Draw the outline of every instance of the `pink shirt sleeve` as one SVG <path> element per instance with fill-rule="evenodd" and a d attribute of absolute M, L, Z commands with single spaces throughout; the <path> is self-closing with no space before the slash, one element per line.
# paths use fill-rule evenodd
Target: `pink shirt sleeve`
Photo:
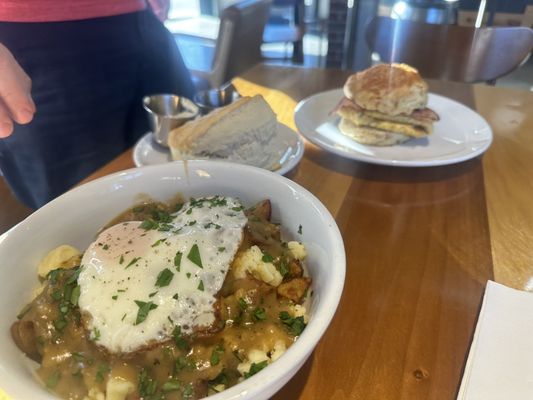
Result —
<path fill-rule="evenodd" d="M 22 0 L 0 0 L 0 21 L 7 22 L 48 22 L 78 20 L 118 15 L 139 11 L 146 8 L 146 4 L 145 0 Z"/>

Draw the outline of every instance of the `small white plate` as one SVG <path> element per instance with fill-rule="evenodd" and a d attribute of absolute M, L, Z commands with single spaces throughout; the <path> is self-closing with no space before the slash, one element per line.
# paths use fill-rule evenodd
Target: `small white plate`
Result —
<path fill-rule="evenodd" d="M 488 149 L 492 141 L 492 131 L 485 119 L 471 109 L 455 101 L 445 97 L 430 93 L 428 97 L 428 106 L 440 116 L 440 120 L 434 124 L 434 132 L 426 138 L 412 139 L 398 145 L 384 147 L 363 145 L 342 134 L 338 128 L 339 117 L 331 112 L 343 97 L 343 89 L 336 89 L 319 93 L 302 100 L 297 106 L 295 112 L 295 123 L 301 134 L 313 143 L 335 154 L 352 159 L 377 164 L 411 167 L 432 166 L 451 164 L 467 160 L 480 155 Z"/>
<path fill-rule="evenodd" d="M 300 161 L 304 152 L 304 143 L 299 134 L 287 126 L 278 122 L 278 130 L 277 134 L 272 141 L 270 147 L 264 149 L 268 154 L 269 157 L 263 160 L 260 164 L 254 166 L 269 170 L 277 173 L 283 175 L 295 167 Z M 133 151 L 133 159 L 134 163 L 137 167 L 167 163 L 173 161 L 171 157 L 169 149 L 161 146 L 154 141 L 152 132 L 147 132 L 136 144 Z"/>

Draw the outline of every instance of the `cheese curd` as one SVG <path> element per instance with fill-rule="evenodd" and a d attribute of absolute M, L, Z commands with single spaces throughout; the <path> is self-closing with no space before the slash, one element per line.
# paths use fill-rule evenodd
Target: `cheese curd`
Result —
<path fill-rule="evenodd" d="M 44 278 L 51 271 L 58 268 L 70 268 L 74 266 L 79 265 L 79 259 L 81 256 L 81 252 L 73 246 L 67 245 L 61 245 L 54 249 L 49 252 L 38 265 L 38 273 L 39 277 Z"/>
<path fill-rule="evenodd" d="M 253 364 L 260 365 L 264 362 L 269 364 L 275 361 L 281 357 L 287 348 L 284 341 L 278 340 L 270 351 L 266 352 L 259 349 L 253 349 L 248 352 L 246 361 L 239 364 L 237 368 L 241 375 L 245 376 L 250 373 Z"/>
<path fill-rule="evenodd" d="M 256 278 L 272 286 L 279 286 L 283 278 L 272 262 L 267 262 L 263 261 L 264 255 L 258 246 L 252 246 L 251 248 L 241 253 L 235 261 L 235 276 L 242 279 L 246 276 L 246 273 L 250 273 Z"/>
<path fill-rule="evenodd" d="M 291 306 L 291 315 L 294 317 L 302 317 L 304 318 L 304 322 L 307 323 L 308 321 L 308 316 L 306 308 L 303 305 L 297 304 Z"/>
<path fill-rule="evenodd" d="M 300 260 L 304 260 L 307 256 L 307 252 L 304 245 L 296 241 L 289 241 L 287 244 L 290 251 L 295 259 Z"/>
<path fill-rule="evenodd" d="M 106 387 L 106 393 L 105 400 L 126 400 L 127 396 L 133 393 L 135 389 L 135 385 L 131 382 L 119 377 L 113 377 L 108 380 Z"/>

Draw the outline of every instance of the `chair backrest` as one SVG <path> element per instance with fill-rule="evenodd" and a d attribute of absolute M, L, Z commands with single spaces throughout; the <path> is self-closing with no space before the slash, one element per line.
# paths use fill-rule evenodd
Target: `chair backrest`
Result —
<path fill-rule="evenodd" d="M 475 28 L 452 25 L 427 24 L 413 21 L 392 19 L 385 17 L 375 17 L 366 28 L 366 39 L 371 50 L 377 52 L 383 62 L 402 62 L 415 66 L 425 78 L 469 82 L 490 82 L 509 73 L 518 67 L 529 55 L 533 47 L 533 30 L 522 27 Z"/>
<path fill-rule="evenodd" d="M 262 60 L 261 47 L 264 29 L 269 16 L 271 0 L 244 0 L 224 9 L 220 18 L 220 25 L 213 64 L 211 82 L 213 86 L 218 86 L 254 66 Z"/>

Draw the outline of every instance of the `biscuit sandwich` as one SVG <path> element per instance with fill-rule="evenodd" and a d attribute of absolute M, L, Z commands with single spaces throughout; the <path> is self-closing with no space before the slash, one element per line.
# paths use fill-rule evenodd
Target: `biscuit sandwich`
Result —
<path fill-rule="evenodd" d="M 342 133 L 363 144 L 381 146 L 388 146 L 397 144 L 413 138 L 425 137 L 431 134 L 433 127 L 433 123 L 439 119 L 438 115 L 427 107 L 428 91 L 427 83 L 422 79 L 417 70 L 405 64 L 380 64 L 350 76 L 343 87 L 344 97 L 337 106 L 336 113 L 342 117 L 338 127 Z"/>

